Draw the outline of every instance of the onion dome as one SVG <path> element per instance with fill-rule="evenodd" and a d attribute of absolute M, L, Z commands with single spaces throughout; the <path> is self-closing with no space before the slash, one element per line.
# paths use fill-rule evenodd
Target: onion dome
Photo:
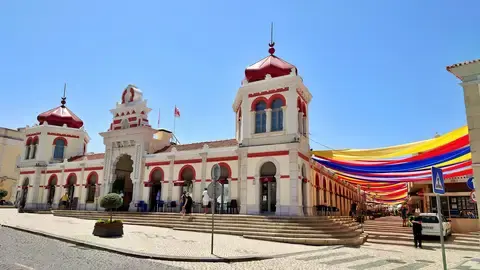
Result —
<path fill-rule="evenodd" d="M 42 113 L 38 115 L 37 119 L 40 125 L 46 122 L 50 125 L 61 126 L 65 125 L 70 128 L 81 128 L 83 125 L 83 121 L 77 116 L 69 109 L 65 106 L 66 102 L 66 96 L 62 97 L 61 106 L 52 109 L 48 111 Z"/>
<path fill-rule="evenodd" d="M 250 66 L 245 69 L 245 79 L 249 82 L 253 82 L 257 81 L 264 80 L 266 75 L 270 74 L 272 78 L 289 75 L 294 67 L 297 75 L 298 75 L 297 68 L 293 65 L 274 55 L 275 51 L 274 47 L 275 43 L 271 42 L 269 45 L 269 51 L 270 55 L 262 59 L 254 64 Z"/>

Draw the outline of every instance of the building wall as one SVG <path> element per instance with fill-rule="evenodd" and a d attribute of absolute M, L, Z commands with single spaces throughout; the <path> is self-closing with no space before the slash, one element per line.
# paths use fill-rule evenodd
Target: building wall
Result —
<path fill-rule="evenodd" d="M 19 171 L 17 168 L 17 162 L 22 152 L 23 146 L 24 137 L 25 137 L 24 129 L 18 129 L 14 130 L 6 128 L 0 128 L 0 189 L 5 189 L 8 193 L 4 200 L 10 201 L 14 198 L 15 188 L 19 173 Z"/>

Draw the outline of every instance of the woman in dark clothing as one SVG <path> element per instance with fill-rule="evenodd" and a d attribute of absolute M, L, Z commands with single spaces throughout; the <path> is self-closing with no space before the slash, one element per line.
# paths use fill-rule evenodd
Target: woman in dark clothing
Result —
<path fill-rule="evenodd" d="M 190 215 L 192 211 L 192 208 L 193 200 L 189 193 L 188 194 L 187 192 L 186 197 L 184 205 L 184 213 L 188 215 Z"/>

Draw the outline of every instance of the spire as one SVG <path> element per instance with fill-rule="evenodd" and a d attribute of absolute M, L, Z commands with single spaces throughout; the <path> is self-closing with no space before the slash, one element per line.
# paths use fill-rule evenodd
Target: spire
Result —
<path fill-rule="evenodd" d="M 62 105 L 60 106 L 63 108 L 65 108 L 66 100 L 66 83 L 64 83 L 64 88 L 63 97 L 60 99 L 62 99 L 61 102 Z"/>
<path fill-rule="evenodd" d="M 271 22 L 271 40 L 269 44 L 269 48 L 270 47 L 268 51 L 272 56 L 275 52 L 275 49 L 274 48 L 275 42 L 273 40 L 273 22 Z"/>

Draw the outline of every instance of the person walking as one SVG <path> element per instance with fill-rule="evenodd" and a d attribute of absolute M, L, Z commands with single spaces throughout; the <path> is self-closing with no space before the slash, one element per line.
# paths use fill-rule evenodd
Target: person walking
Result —
<path fill-rule="evenodd" d="M 185 199 L 183 209 L 183 215 L 185 215 L 190 216 L 192 211 L 193 200 L 190 194 L 188 193 L 185 194 Z"/>
<path fill-rule="evenodd" d="M 403 225 L 401 226 L 406 227 L 407 225 L 407 209 L 404 205 L 401 210 L 401 217 L 402 215 Z"/>
<path fill-rule="evenodd" d="M 415 248 L 420 247 L 418 248 L 422 248 L 422 228 L 421 217 L 417 216 L 412 222 L 412 230 L 414 238 L 414 242 Z"/>
<path fill-rule="evenodd" d="M 185 207 L 187 195 L 186 196 L 187 192 L 185 191 L 183 191 L 183 193 L 180 199 L 180 204 L 182 216 L 186 215 L 185 214 Z"/>
<path fill-rule="evenodd" d="M 202 204 L 204 208 L 204 214 L 207 214 L 208 212 L 208 207 L 210 200 L 210 198 L 208 194 L 208 190 L 209 189 L 205 188 L 202 195 Z"/>
<path fill-rule="evenodd" d="M 69 200 L 69 197 L 67 191 L 61 198 L 61 204 L 64 208 L 65 209 L 67 208 L 67 204 Z"/>

